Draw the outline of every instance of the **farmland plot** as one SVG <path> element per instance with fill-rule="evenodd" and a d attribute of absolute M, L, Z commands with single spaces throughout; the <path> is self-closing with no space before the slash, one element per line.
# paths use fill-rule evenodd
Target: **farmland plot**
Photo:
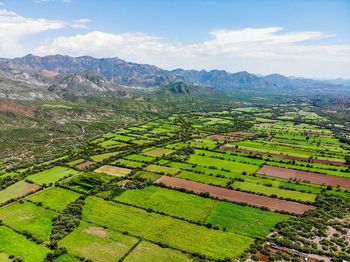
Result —
<path fill-rule="evenodd" d="M 128 175 L 131 171 L 130 169 L 119 167 L 106 165 L 94 170 L 96 171 L 94 172 L 107 174 L 113 176 L 122 177 Z"/>
<path fill-rule="evenodd" d="M 40 189 L 40 186 L 36 185 L 37 184 L 28 183 L 24 181 L 20 181 L 12 185 L 1 191 L 0 192 L 0 204 L 2 204 L 11 199 L 22 197 L 29 193 L 37 190 Z"/>
<path fill-rule="evenodd" d="M 41 172 L 28 176 L 27 179 L 28 179 L 39 185 L 49 184 L 50 183 L 54 183 L 66 177 L 77 174 L 79 172 L 77 171 L 72 169 L 59 166 L 57 166 L 50 169 L 45 170 Z"/>
<path fill-rule="evenodd" d="M 253 239 L 228 232 L 217 231 L 183 221 L 153 213 L 149 213 L 140 209 L 115 203 L 105 201 L 101 199 L 93 197 L 87 198 L 83 213 L 83 219 L 101 226 L 105 226 L 118 231 L 127 231 L 132 234 L 149 240 L 167 244 L 172 247 L 194 253 L 200 253 L 207 256 L 218 259 L 229 257 L 233 258 L 238 256 L 245 250 L 246 250 L 253 241 Z"/>
<path fill-rule="evenodd" d="M 34 204 L 27 202 L 23 203 L 16 203 L 7 207 L 0 209 L 0 218 L 4 224 L 9 226 L 17 230 L 22 232 L 26 231 L 30 233 L 35 237 L 43 241 L 49 240 L 52 224 L 52 218 L 57 217 L 57 212 L 43 208 L 44 207 L 39 207 Z"/>
<path fill-rule="evenodd" d="M 27 239 L 23 236 L 17 233 L 9 228 L 4 226 L 0 226 L 0 250 L 8 255 L 14 255 L 18 257 L 21 257 L 24 261 L 29 262 L 34 262 L 43 261 L 46 255 L 50 250 L 44 246 L 39 245 Z"/>
<path fill-rule="evenodd" d="M 67 207 L 69 203 L 73 202 L 78 199 L 81 194 L 65 189 L 58 187 L 53 187 L 38 193 L 28 198 L 30 200 L 36 203 L 41 203 L 45 207 L 58 211 L 62 211 Z"/>
<path fill-rule="evenodd" d="M 133 237 L 124 235 L 120 233 L 90 224 L 85 222 L 81 222 L 78 228 L 77 228 L 71 233 L 59 242 L 59 246 L 65 247 L 70 254 L 90 259 L 94 261 L 99 261 L 103 262 L 111 261 L 112 257 L 114 262 L 119 260 L 133 245 L 137 243 L 137 239 Z"/>
<path fill-rule="evenodd" d="M 189 256 L 178 251 L 168 248 L 163 248 L 159 246 L 152 243 L 146 241 L 142 241 L 126 258 L 124 261 L 127 262 L 133 262 L 156 261 L 179 262 L 187 262 L 194 261 Z"/>

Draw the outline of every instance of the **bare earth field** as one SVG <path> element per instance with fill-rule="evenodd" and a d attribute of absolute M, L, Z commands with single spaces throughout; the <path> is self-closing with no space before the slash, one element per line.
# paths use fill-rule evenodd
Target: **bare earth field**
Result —
<path fill-rule="evenodd" d="M 296 179 L 304 181 L 308 181 L 311 183 L 320 184 L 324 184 L 334 186 L 339 186 L 342 188 L 349 190 L 350 188 L 350 179 L 348 178 L 336 176 L 330 176 L 318 173 L 291 169 L 279 167 L 264 165 L 259 169 L 258 173 L 264 175 L 272 176 L 281 178 L 290 179 Z"/>
<path fill-rule="evenodd" d="M 260 207 L 264 207 L 268 208 L 273 211 L 283 211 L 296 214 L 302 214 L 307 211 L 315 208 L 314 206 L 303 204 L 298 203 L 290 201 L 273 198 L 242 192 L 219 187 L 204 184 L 174 177 L 163 176 L 155 182 L 161 183 L 167 186 L 175 188 L 181 188 L 193 191 L 197 193 L 209 193 L 213 197 L 239 203 L 245 203 L 254 206 Z"/>
<path fill-rule="evenodd" d="M 115 176 L 122 177 L 129 174 L 131 171 L 130 169 L 118 167 L 106 165 L 95 170 L 95 172 L 108 174 L 109 175 Z"/>
<path fill-rule="evenodd" d="M 251 150 L 241 149 L 232 147 L 224 146 L 223 146 L 219 149 L 224 150 L 236 151 L 238 152 L 252 154 L 256 155 L 269 156 L 277 158 L 292 160 L 301 161 L 307 161 L 305 162 L 324 164 L 339 166 L 347 166 L 349 165 L 343 162 L 340 162 L 328 160 L 317 159 L 313 159 L 301 157 L 291 156 L 280 154 L 269 153 Z"/>
<path fill-rule="evenodd" d="M 92 165 L 96 163 L 92 161 L 86 161 L 84 162 L 77 165 L 76 164 L 76 168 L 78 168 L 80 170 L 84 170 L 88 168 Z"/>

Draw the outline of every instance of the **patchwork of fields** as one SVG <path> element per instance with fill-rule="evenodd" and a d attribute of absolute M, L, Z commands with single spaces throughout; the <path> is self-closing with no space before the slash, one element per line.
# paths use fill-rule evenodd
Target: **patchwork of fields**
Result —
<path fill-rule="evenodd" d="M 229 112 L 218 112 L 188 115 L 189 120 L 186 126 L 182 125 L 177 116 L 151 121 L 142 125 L 123 129 L 97 138 L 89 142 L 88 148 L 75 154 L 27 168 L 0 172 L 0 261 L 11 261 L 18 258 L 24 261 L 43 261 L 45 257 L 55 261 L 197 261 L 229 261 L 246 259 L 256 243 L 260 243 L 282 223 L 298 219 L 316 209 L 320 194 L 348 199 L 350 186 L 350 169 L 346 161 L 350 148 L 334 136 L 331 130 L 309 123 L 297 123 L 281 118 L 271 119 L 263 118 L 259 110 L 252 108 L 240 108 Z M 236 117 L 241 117 L 249 115 L 248 124 L 241 129 L 232 127 Z"/>

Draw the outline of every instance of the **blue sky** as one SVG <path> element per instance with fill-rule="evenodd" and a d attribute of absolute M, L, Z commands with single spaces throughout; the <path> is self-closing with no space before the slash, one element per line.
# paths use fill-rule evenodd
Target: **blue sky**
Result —
<path fill-rule="evenodd" d="M 45 55 L 58 53 L 76 56 L 89 55 L 100 57 L 112 57 L 117 56 L 125 60 L 151 64 L 170 69 L 179 67 L 187 69 L 224 69 L 231 72 L 247 70 L 251 72 L 264 74 L 277 73 L 288 75 L 323 78 L 350 77 L 350 38 L 350 1 L 324 0 L 289 0 L 271 0 L 221 1 L 215 0 L 159 1 L 77 0 L 0 0 L 0 57 L 20 56 L 30 53 Z"/>

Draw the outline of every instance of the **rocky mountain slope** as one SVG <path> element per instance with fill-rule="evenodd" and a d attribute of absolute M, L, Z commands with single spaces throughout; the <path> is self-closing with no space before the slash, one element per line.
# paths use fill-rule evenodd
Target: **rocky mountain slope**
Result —
<path fill-rule="evenodd" d="M 0 97 L 16 99 L 55 99 L 68 96 L 101 96 L 125 94 L 130 87 L 155 88 L 164 88 L 171 93 L 184 94 L 207 92 L 209 87 L 220 90 L 230 90 L 243 89 L 264 91 L 265 90 L 280 92 L 315 92 L 324 91 L 331 92 L 335 90 L 348 92 L 350 89 L 341 84 L 336 84 L 324 81 L 300 78 L 291 78 L 277 74 L 265 76 L 258 76 L 247 72 L 229 73 L 223 70 L 199 71 L 178 69 L 169 71 L 150 65 L 127 62 L 118 58 L 94 58 L 89 56 L 75 57 L 55 55 L 41 57 L 30 55 L 12 59 L 0 59 Z"/>

